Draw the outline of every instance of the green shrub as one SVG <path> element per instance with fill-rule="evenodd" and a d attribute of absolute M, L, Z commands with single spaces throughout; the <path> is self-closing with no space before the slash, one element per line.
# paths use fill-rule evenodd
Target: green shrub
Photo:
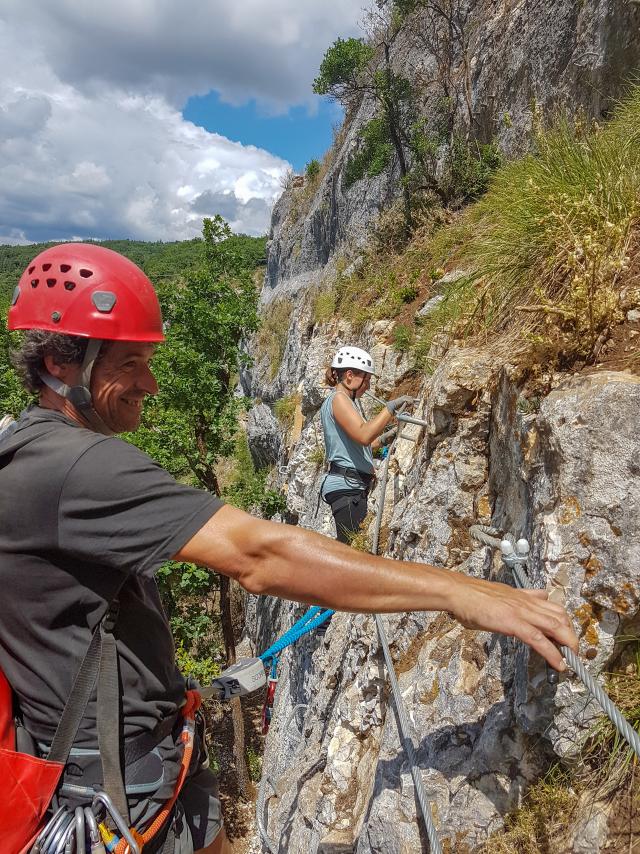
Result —
<path fill-rule="evenodd" d="M 255 783 L 259 782 L 262 774 L 262 758 L 251 746 L 247 750 L 247 765 L 249 772 L 250 779 Z"/>
<path fill-rule="evenodd" d="M 578 801 L 578 797 L 569 774 L 559 766 L 554 766 L 541 780 L 529 788 L 519 809 L 507 816 L 503 829 L 489 839 L 482 848 L 482 854 L 537 854 L 558 849 L 575 814 Z"/>
<path fill-rule="evenodd" d="M 293 426 L 296 410 L 300 403 L 301 398 L 299 393 L 294 393 L 278 400 L 274 403 L 273 408 L 274 415 L 287 430 Z"/>
<path fill-rule="evenodd" d="M 394 327 L 393 334 L 393 345 L 396 350 L 400 352 L 405 352 L 409 350 L 413 342 L 414 336 L 413 328 L 405 324 L 398 324 Z"/>
<path fill-rule="evenodd" d="M 312 182 L 316 180 L 320 173 L 321 168 L 321 164 L 318 160 L 314 158 L 306 165 L 305 170 L 306 179 Z"/>
<path fill-rule="evenodd" d="M 315 466 L 319 467 L 324 464 L 325 458 L 325 450 L 322 446 L 318 444 L 312 450 L 308 457 L 308 461 L 315 465 Z"/>
<path fill-rule="evenodd" d="M 260 326 L 256 336 L 256 344 L 257 354 L 259 359 L 265 358 L 268 362 L 269 380 L 275 379 L 281 364 L 286 345 L 291 318 L 293 311 L 293 302 L 289 299 L 283 298 L 269 303 L 262 314 Z"/>
<path fill-rule="evenodd" d="M 188 652 L 183 641 L 179 641 L 176 645 L 176 663 L 181 673 L 185 676 L 192 676 L 203 686 L 210 684 L 214 679 L 220 675 L 221 669 L 220 664 L 210 656 L 195 657 Z"/>
<path fill-rule="evenodd" d="M 350 156 L 344 169 L 343 178 L 345 189 L 349 188 L 356 182 L 365 177 L 373 178 L 379 175 L 386 169 L 390 162 L 394 151 L 393 145 L 389 140 L 389 126 L 385 115 L 371 119 L 364 127 L 360 134 L 361 147 Z"/>
<path fill-rule="evenodd" d="M 413 302 L 418 295 L 420 290 L 418 286 L 412 285 L 406 285 L 395 290 L 394 297 L 401 303 L 405 304 Z"/>
<path fill-rule="evenodd" d="M 312 314 L 315 324 L 322 324 L 328 322 L 334 315 L 336 310 L 337 296 L 338 296 L 336 287 L 329 290 L 324 290 L 317 293 L 313 299 Z"/>
<path fill-rule="evenodd" d="M 269 469 L 256 470 L 249 449 L 246 434 L 242 433 L 237 437 L 234 461 L 234 471 L 231 477 L 229 485 L 222 490 L 223 496 L 227 502 L 246 511 L 257 510 L 262 516 L 269 518 L 278 513 L 282 513 L 286 508 L 286 497 L 278 491 L 267 487 L 266 482 L 270 473 Z"/>

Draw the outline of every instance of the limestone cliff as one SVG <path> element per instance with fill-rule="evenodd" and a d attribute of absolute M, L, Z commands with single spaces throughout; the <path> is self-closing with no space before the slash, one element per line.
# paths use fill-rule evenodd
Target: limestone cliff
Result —
<path fill-rule="evenodd" d="M 409 380 L 420 402 L 415 414 L 429 425 L 404 427 L 394 454 L 384 510 L 382 544 L 385 555 L 449 567 L 485 578 L 511 579 L 497 555 L 470 538 L 469 526 L 480 522 L 528 539 L 533 544 L 529 569 L 534 585 L 550 589 L 566 603 L 580 634 L 581 654 L 594 676 L 610 670 L 617 654 L 616 637 L 640 634 L 640 439 L 636 425 L 640 402 L 640 376 L 631 370 L 592 368 L 540 376 L 534 393 L 508 357 L 474 345 L 433 343 L 433 373 L 414 375 L 410 358 L 389 345 L 391 322 L 377 321 L 357 331 L 358 342 L 372 350 L 380 375 L 374 391 L 383 397 Z M 575 758 L 600 712 L 572 676 L 553 681 L 539 659 L 512 641 L 469 631 L 444 614 L 415 613 L 384 618 L 405 703 L 418 736 L 418 760 L 445 852 L 478 852 L 552 761 Z M 263 785 L 266 827 L 274 852 L 426 852 L 405 752 L 401 747 L 373 618 L 336 614 L 325 636 L 307 636 L 282 655 L 273 724 L 266 742 Z M 304 293 L 334 276 L 337 257 L 356 258 L 372 223 L 397 192 L 394 172 L 342 189 L 341 170 L 372 107 L 363 102 L 339 135 L 329 169 L 305 211 L 296 210 L 293 192 L 283 194 L 274 214 L 262 303 L 287 296 L 292 311 L 277 373 L 257 348 L 254 368 L 242 378 L 245 391 L 263 402 L 250 413 L 250 443 L 257 459 L 278 464 L 278 483 L 286 489 L 290 521 L 334 536 L 329 508 L 317 501 L 322 476 L 322 435 L 317 412 L 323 398 L 321 379 L 330 352 L 355 334 L 343 319 L 317 324 Z M 544 3 L 477 3 L 471 8 L 467 74 L 455 73 L 462 92 L 459 121 L 471 120 L 480 135 L 497 135 L 505 151 L 515 151 L 531 118 L 531 98 L 546 109 L 569 100 L 600 118 L 640 57 L 637 6 L 611 0 Z M 567 852 L 616 851 L 610 802 L 587 803 L 563 834 Z M 255 649 L 263 649 L 303 612 L 302 608 L 262 597 L 247 602 L 247 633 Z M 420 73 L 432 60 L 409 34 L 396 42 L 396 59 Z M 295 409 L 293 423 L 281 438 L 268 405 L 288 394 Z M 627 333 L 640 336 L 640 315 L 630 313 Z M 374 511 L 380 499 L 379 487 L 370 497 Z"/>

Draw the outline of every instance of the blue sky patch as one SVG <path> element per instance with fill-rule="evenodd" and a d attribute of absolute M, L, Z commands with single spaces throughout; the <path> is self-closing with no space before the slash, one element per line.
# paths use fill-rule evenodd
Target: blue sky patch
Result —
<path fill-rule="evenodd" d="M 310 114 L 306 106 L 294 106 L 285 115 L 268 115 L 253 101 L 241 106 L 235 106 L 221 102 L 217 92 L 212 92 L 207 95 L 191 97 L 182 112 L 185 119 L 211 132 L 215 132 L 244 145 L 255 145 L 289 161 L 296 172 L 302 172 L 306 164 L 313 158 L 320 160 L 332 143 L 332 126 L 340 123 L 343 115 L 340 106 L 325 99 L 318 99 L 318 108 L 315 115 Z"/>

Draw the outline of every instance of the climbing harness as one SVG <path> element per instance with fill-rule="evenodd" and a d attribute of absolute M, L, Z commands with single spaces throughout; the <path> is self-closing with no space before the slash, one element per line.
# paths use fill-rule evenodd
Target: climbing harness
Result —
<path fill-rule="evenodd" d="M 599 682 L 591 675 L 575 653 L 568 646 L 560 646 L 560 650 L 567 664 L 585 686 L 590 694 L 595 698 L 620 735 L 626 740 L 638 759 L 640 759 L 640 735 L 633 728 Z M 512 534 L 501 538 L 497 530 L 488 526 L 475 525 L 470 527 L 469 532 L 476 539 L 493 548 L 500 550 L 503 562 L 512 572 L 518 588 L 535 589 L 526 570 L 530 549 L 528 541 L 523 538 L 514 543 Z"/>

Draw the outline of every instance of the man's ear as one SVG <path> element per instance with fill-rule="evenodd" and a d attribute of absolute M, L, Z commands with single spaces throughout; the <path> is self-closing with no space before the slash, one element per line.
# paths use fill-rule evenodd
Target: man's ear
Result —
<path fill-rule="evenodd" d="M 73 363 L 58 363 L 53 356 L 49 355 L 44 357 L 44 365 L 47 372 L 68 385 L 72 385 L 76 382 L 80 365 Z"/>

